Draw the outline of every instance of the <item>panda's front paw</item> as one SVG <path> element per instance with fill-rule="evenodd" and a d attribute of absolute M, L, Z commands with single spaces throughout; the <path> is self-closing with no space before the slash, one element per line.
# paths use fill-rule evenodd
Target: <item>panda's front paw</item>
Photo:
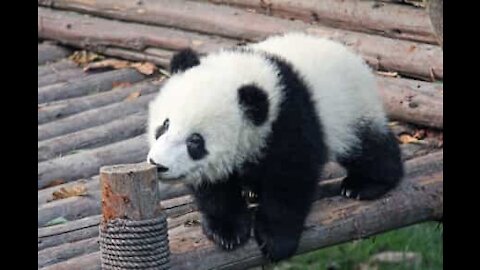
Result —
<path fill-rule="evenodd" d="M 257 223 L 254 228 L 254 232 L 257 243 L 264 257 L 274 263 L 287 258 L 291 257 L 295 252 L 298 246 L 298 238 L 294 235 L 274 235 L 272 232 L 268 231 L 262 223 Z"/>
<path fill-rule="evenodd" d="M 249 216 L 243 216 L 243 217 L 234 222 L 227 220 L 203 218 L 202 224 L 202 228 L 204 233 L 208 238 L 219 246 L 224 250 L 228 251 L 233 250 L 242 245 L 250 238 L 251 222 Z"/>
<path fill-rule="evenodd" d="M 341 195 L 346 196 L 344 197 L 360 200 L 371 200 L 376 199 L 382 196 L 388 192 L 392 187 L 392 186 L 384 183 L 380 183 L 371 181 L 360 181 L 356 179 L 348 177 L 343 180 L 341 187 Z"/>

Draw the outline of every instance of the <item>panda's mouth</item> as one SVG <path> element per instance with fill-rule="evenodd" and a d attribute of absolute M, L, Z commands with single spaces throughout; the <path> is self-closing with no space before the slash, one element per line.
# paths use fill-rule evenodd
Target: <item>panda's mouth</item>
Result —
<path fill-rule="evenodd" d="M 164 182 L 173 183 L 171 182 L 176 182 L 180 181 L 185 178 L 186 175 L 183 175 L 182 173 L 182 175 L 174 177 L 169 176 L 165 176 L 159 175 L 159 181 Z"/>

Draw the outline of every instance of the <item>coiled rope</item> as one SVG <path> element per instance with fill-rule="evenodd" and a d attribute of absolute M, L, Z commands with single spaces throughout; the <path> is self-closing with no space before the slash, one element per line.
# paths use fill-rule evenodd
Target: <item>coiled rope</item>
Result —
<path fill-rule="evenodd" d="M 168 231 L 166 217 L 163 212 L 160 216 L 154 219 L 142 220 L 113 219 L 100 226 L 100 245 L 102 269 L 108 270 L 112 269 L 154 269 L 161 270 L 170 268 L 169 254 Z"/>

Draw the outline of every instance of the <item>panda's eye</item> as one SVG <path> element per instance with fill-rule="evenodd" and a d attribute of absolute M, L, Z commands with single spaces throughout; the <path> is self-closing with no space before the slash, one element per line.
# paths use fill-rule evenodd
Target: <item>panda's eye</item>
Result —
<path fill-rule="evenodd" d="M 157 139 L 167 131 L 169 126 L 169 120 L 168 118 L 164 121 L 163 125 L 158 128 L 157 129 L 155 134 L 155 138 Z"/>
<path fill-rule="evenodd" d="M 186 139 L 187 150 L 189 154 L 193 160 L 198 160 L 202 158 L 206 155 L 208 154 L 208 153 L 205 148 L 205 143 L 204 139 L 201 135 L 197 133 L 193 133 Z"/>

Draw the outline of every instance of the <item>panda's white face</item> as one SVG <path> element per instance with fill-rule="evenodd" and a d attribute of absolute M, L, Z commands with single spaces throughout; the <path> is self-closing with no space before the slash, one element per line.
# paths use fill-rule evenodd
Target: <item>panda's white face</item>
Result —
<path fill-rule="evenodd" d="M 213 182 L 226 177 L 246 160 L 254 160 L 259 157 L 271 128 L 271 123 L 275 120 L 281 97 L 274 67 L 264 59 L 258 56 L 247 56 L 231 52 L 224 52 L 201 59 L 201 64 L 171 77 L 161 90 L 159 95 L 151 103 L 149 107 L 148 134 L 150 149 L 147 159 L 148 162 L 157 164 L 160 178 L 166 181 L 180 180 L 189 183 L 197 183 L 201 180 Z M 251 99 L 249 95 L 255 95 L 255 104 L 247 104 Z M 255 121 L 249 118 L 250 108 L 255 115 Z M 255 106 L 263 108 L 251 108 L 247 106 Z"/>

